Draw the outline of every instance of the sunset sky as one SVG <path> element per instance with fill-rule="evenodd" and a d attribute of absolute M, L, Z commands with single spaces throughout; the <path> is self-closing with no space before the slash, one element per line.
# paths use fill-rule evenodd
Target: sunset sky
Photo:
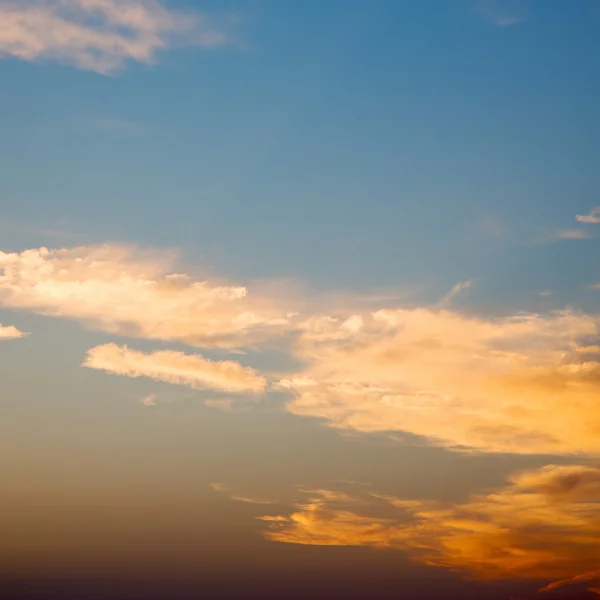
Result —
<path fill-rule="evenodd" d="M 0 0 L 0 596 L 3 600 L 390 599 L 554 600 L 600 598 L 600 2 L 590 0 Z"/>

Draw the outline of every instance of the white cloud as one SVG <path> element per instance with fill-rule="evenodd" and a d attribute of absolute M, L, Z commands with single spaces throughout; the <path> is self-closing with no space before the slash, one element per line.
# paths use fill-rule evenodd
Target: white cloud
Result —
<path fill-rule="evenodd" d="M 227 36 L 207 22 L 206 17 L 198 13 L 188 13 L 167 9 L 157 0 L 0 0 L 0 56 L 11 56 L 30 61 L 45 59 L 51 60 L 108 75 L 123 67 L 127 60 L 145 63 L 153 63 L 157 52 L 181 44 L 191 44 L 206 47 L 216 47 L 227 43 Z"/>
<path fill-rule="evenodd" d="M 83 366 L 129 377 L 147 377 L 172 384 L 183 385 L 197 389 L 213 389 L 231 392 L 260 392 L 266 387 L 266 380 L 250 368 L 244 367 L 235 361 L 212 361 L 197 355 L 189 355 L 175 351 L 158 351 L 147 354 L 114 344 L 107 344 L 90 349 Z"/>
<path fill-rule="evenodd" d="M 304 370 L 278 382 L 278 387 L 290 390 L 295 396 L 287 408 L 294 414 L 323 418 L 332 426 L 367 432 L 406 432 L 428 438 L 430 442 L 452 448 L 472 448 L 483 451 L 527 453 L 600 453 L 600 354 L 593 351 L 600 334 L 600 321 L 596 317 L 566 311 L 540 315 L 520 315 L 496 320 L 470 317 L 446 310 L 397 309 L 350 315 L 345 318 L 317 317 L 305 322 L 305 330 L 296 347 L 296 357 L 305 364 Z"/>
<path fill-rule="evenodd" d="M 142 253 L 130 247 L 105 245 L 94 247 L 83 247 L 50 251 L 44 248 L 15 253 L 0 253 L 0 305 L 29 310 L 37 313 L 81 320 L 90 327 L 114 334 L 158 340 L 175 340 L 199 347 L 239 348 L 251 346 L 258 341 L 286 330 L 290 318 L 270 299 L 250 295 L 245 287 L 219 284 L 211 281 L 195 281 L 186 275 L 169 273 L 173 257 L 163 252 Z"/>
<path fill-rule="evenodd" d="M 583 223 L 592 224 L 596 224 L 600 223 L 600 207 L 594 207 L 588 215 L 576 215 L 576 220 Z"/>
<path fill-rule="evenodd" d="M 4 326 L 0 323 L 0 340 L 15 339 L 21 338 L 28 334 L 19 331 L 15 326 Z"/>

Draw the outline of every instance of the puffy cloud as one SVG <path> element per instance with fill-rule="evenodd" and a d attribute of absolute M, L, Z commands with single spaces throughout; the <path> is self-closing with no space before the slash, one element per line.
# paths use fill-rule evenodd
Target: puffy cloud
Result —
<path fill-rule="evenodd" d="M 157 52 L 178 44 L 185 43 L 208 47 L 220 46 L 227 42 L 226 35 L 208 23 L 205 17 L 196 13 L 186 13 L 167 9 L 157 0 L 0 0 L 0 56 L 11 56 L 30 61 L 48 59 L 104 74 L 109 74 L 122 67 L 126 60 L 148 63 L 152 63 Z"/>
<path fill-rule="evenodd" d="M 0 340 L 15 339 L 21 338 L 28 334 L 19 331 L 15 326 L 4 326 L 0 323 Z"/>
<path fill-rule="evenodd" d="M 189 355 L 172 350 L 152 352 L 148 354 L 113 344 L 107 344 L 90 349 L 83 366 L 129 377 L 147 377 L 172 384 L 183 385 L 197 389 L 215 389 L 229 392 L 262 391 L 266 385 L 266 380 L 250 368 L 244 367 L 235 361 L 212 361 L 197 355 Z"/>
<path fill-rule="evenodd" d="M 290 390 L 295 396 L 287 408 L 294 414 L 324 418 L 333 426 L 368 432 L 401 431 L 424 436 L 437 445 L 498 452 L 543 453 L 600 452 L 600 353 L 594 351 L 593 341 L 598 339 L 600 323 L 596 317 L 565 311 L 544 315 L 523 315 L 493 320 L 466 316 L 446 310 L 398 309 L 351 315 L 344 318 L 316 317 L 307 321 L 296 348 L 296 357 L 306 365 L 302 371 L 278 382 L 278 386 Z"/>
<path fill-rule="evenodd" d="M 92 328 L 119 335 L 162 340 L 175 340 L 199 347 L 219 347 L 228 348 L 247 347 L 266 337 L 282 331 L 288 326 L 289 317 L 267 299 L 250 297 L 246 288 L 205 281 L 195 281 L 183 274 L 168 274 L 174 257 L 156 252 L 144 254 L 130 247 L 107 245 L 103 246 L 53 250 L 44 248 L 15 253 L 0 253 L 0 305 L 23 309 L 43 314 L 70 318 L 82 321 Z"/>
<path fill-rule="evenodd" d="M 600 223 L 600 207 L 594 207 L 588 215 L 576 215 L 576 220 L 583 223 L 596 224 Z"/>
<path fill-rule="evenodd" d="M 600 469 L 583 466 L 550 466 L 538 470 L 522 473 L 511 478 L 507 486 L 495 492 L 475 495 L 466 503 L 449 505 L 431 501 L 409 500 L 374 494 L 350 498 L 334 493 L 314 492 L 290 514 L 261 517 L 268 525 L 266 538 L 278 542 L 315 545 L 364 546 L 378 548 L 393 548 L 405 551 L 417 561 L 454 570 L 479 579 L 560 579 L 543 589 L 547 590 L 569 584 L 600 579 L 597 566 L 600 561 Z"/>

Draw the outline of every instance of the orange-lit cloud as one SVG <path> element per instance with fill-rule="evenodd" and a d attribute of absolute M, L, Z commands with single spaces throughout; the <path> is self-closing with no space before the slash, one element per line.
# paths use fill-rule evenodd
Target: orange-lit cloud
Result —
<path fill-rule="evenodd" d="M 104 74 L 112 73 L 122 67 L 127 60 L 152 64 L 157 52 L 182 44 L 191 44 L 205 47 L 216 47 L 227 43 L 228 39 L 224 32 L 209 24 L 205 16 L 195 13 L 186 13 L 166 8 L 157 0 L 3 0 L 0 4 L 0 56 L 11 56 L 28 61 L 51 60 Z"/>
<path fill-rule="evenodd" d="M 524 315 L 494 320 L 466 316 L 446 310 L 399 309 L 352 315 L 344 318 L 316 317 L 307 321 L 296 348 L 296 357 L 306 365 L 304 370 L 279 382 L 279 387 L 290 390 L 296 396 L 287 406 L 293 414 L 320 417 L 334 427 L 354 429 L 365 432 L 401 431 L 424 436 L 437 445 L 499 452 L 544 453 L 600 452 L 600 353 L 595 350 L 600 324 L 596 317 L 565 311 L 543 315 Z"/>
<path fill-rule="evenodd" d="M 107 344 L 90 349 L 83 366 L 129 377 L 147 377 L 172 384 L 183 385 L 197 389 L 215 389 L 230 392 L 260 392 L 266 387 L 266 380 L 250 368 L 244 367 L 235 361 L 212 361 L 197 355 L 189 355 L 175 351 L 158 351 L 147 354 L 114 344 Z"/>
<path fill-rule="evenodd" d="M 4 326 L 0 323 L 0 340 L 15 339 L 21 338 L 28 334 L 19 331 L 15 326 Z"/>
<path fill-rule="evenodd" d="M 226 348 L 247 347 L 286 328 L 289 320 L 287 315 L 267 299 L 251 296 L 246 288 L 207 281 L 196 281 L 185 275 L 170 272 L 173 260 L 171 255 L 157 252 L 144 254 L 130 247 L 104 245 L 50 251 L 44 248 L 17 253 L 0 253 L 0 297 L 0 305 L 28 310 L 43 314 L 70 318 L 82 321 L 90 327 L 114 334 L 151 339 L 176 340 L 200 347 L 221 347 Z"/>
<path fill-rule="evenodd" d="M 466 503 L 449 505 L 431 501 L 409 500 L 374 494 L 350 498 L 334 493 L 314 492 L 288 515 L 270 515 L 260 518 L 268 523 L 267 538 L 277 542 L 314 545 L 333 545 L 393 548 L 407 552 L 417 561 L 454 570 L 478 579 L 539 579 L 555 580 L 546 590 L 569 584 L 600 579 L 597 567 L 600 561 L 600 469 L 583 466 L 550 466 L 514 476 L 504 488 L 494 492 L 475 495 Z"/>

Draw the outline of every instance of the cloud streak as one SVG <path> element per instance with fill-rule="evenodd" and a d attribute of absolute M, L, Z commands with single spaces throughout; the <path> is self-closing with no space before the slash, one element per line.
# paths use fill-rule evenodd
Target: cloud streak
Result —
<path fill-rule="evenodd" d="M 127 60 L 149 64 L 154 62 L 157 52 L 182 44 L 211 48 L 221 46 L 228 42 L 226 34 L 209 23 L 204 15 L 197 13 L 188 13 L 167 9 L 157 0 L 0 0 L 0 56 L 11 56 L 27 61 L 50 60 L 103 74 L 110 74 L 122 68 Z"/>
<path fill-rule="evenodd" d="M 131 377 L 146 377 L 172 384 L 187 386 L 196 389 L 212 389 L 230 392 L 260 392 L 266 387 L 266 380 L 250 368 L 244 367 L 235 361 L 212 361 L 197 355 L 188 355 L 173 350 L 151 352 L 147 354 L 114 344 L 106 344 L 90 349 L 83 366 L 119 375 Z"/>
<path fill-rule="evenodd" d="M 592 237 L 590 232 L 582 229 L 568 229 L 564 230 L 557 231 L 555 238 L 559 240 L 576 239 L 588 239 Z"/>
<path fill-rule="evenodd" d="M 476 4 L 476 9 L 484 20 L 493 25 L 502 28 L 511 27 L 523 23 L 526 19 L 526 13 L 524 3 L 520 0 L 479 0 Z"/>
<path fill-rule="evenodd" d="M 210 483 L 210 488 L 215 492 L 227 495 L 228 498 L 232 500 L 252 504 L 260 504 L 258 505 L 274 504 L 274 502 L 270 500 L 236 493 L 230 485 L 222 483 L 215 483 Z"/>
<path fill-rule="evenodd" d="M 219 284 L 208 280 L 196 281 L 186 275 L 170 272 L 173 257 L 164 252 L 143 253 L 131 247 L 107 245 L 56 250 L 42 248 L 16 253 L 0 253 L 0 305 L 81 321 L 91 328 L 118 335 L 150 339 L 178 341 L 197 347 L 226 348 L 250 347 L 259 341 L 282 332 L 289 326 L 289 315 L 280 310 L 272 300 L 250 295 L 245 287 Z"/>
<path fill-rule="evenodd" d="M 438 306 L 441 307 L 447 306 L 456 296 L 460 294 L 464 291 L 472 287 L 474 281 L 470 280 L 465 281 L 457 283 L 452 287 L 450 291 L 443 296 L 438 303 Z"/>

